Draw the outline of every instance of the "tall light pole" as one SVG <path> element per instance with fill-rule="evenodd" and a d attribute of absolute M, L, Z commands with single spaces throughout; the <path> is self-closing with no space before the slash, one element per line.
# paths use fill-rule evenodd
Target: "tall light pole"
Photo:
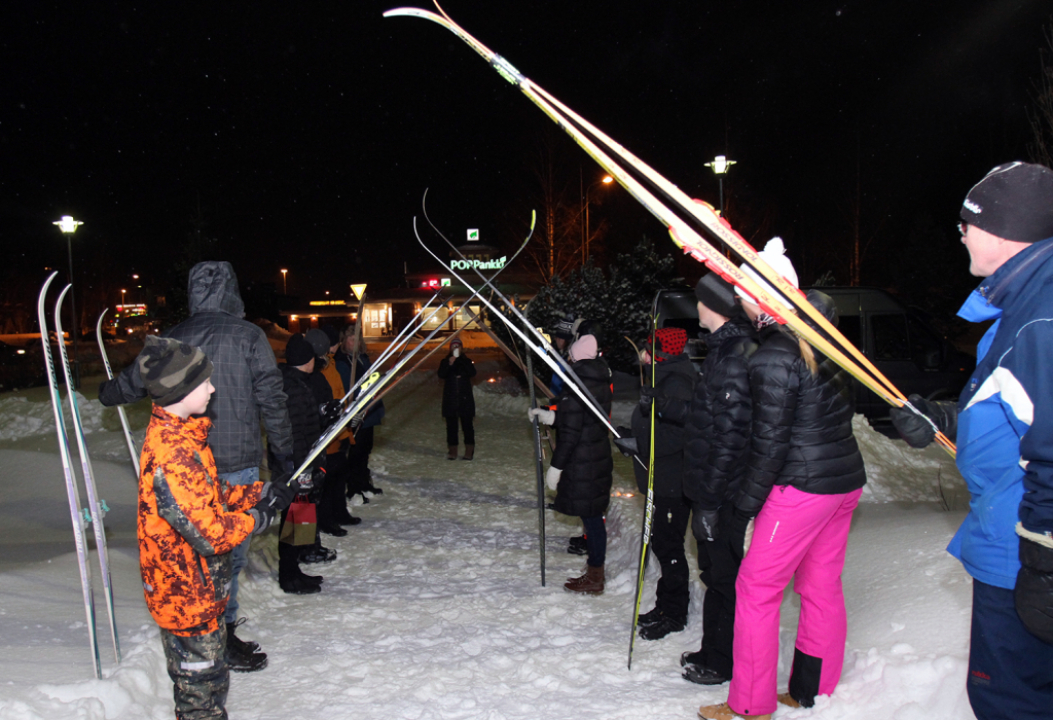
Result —
<path fill-rule="evenodd" d="M 582 261 L 583 265 L 587 262 L 590 238 L 589 207 L 590 209 L 589 195 L 592 189 L 601 185 L 609 185 L 614 181 L 611 176 L 605 175 L 602 179 L 592 184 L 582 192 L 582 205 L 581 216 L 583 224 L 582 227 Z M 581 183 L 581 177 L 579 174 L 579 180 Z"/>
<path fill-rule="evenodd" d="M 718 178 L 719 188 L 720 216 L 723 217 L 725 208 L 724 205 L 723 178 L 732 164 L 736 164 L 737 161 L 727 159 L 725 155 L 717 155 L 713 161 L 704 165 L 711 168 Z"/>
<path fill-rule="evenodd" d="M 121 314 L 123 318 L 125 314 L 126 301 L 125 300 L 126 289 L 121 289 L 122 300 L 121 309 Z"/>
<path fill-rule="evenodd" d="M 287 295 L 287 275 L 288 269 L 281 269 L 280 271 L 283 277 L 283 295 Z"/>
<path fill-rule="evenodd" d="M 80 382 L 79 375 L 79 360 L 77 352 L 77 337 L 79 333 L 79 323 L 76 311 L 75 300 L 75 288 L 71 288 L 70 294 L 72 315 L 73 321 L 71 326 L 72 344 L 72 366 L 74 381 L 74 388 L 79 389 Z M 53 222 L 67 238 L 67 244 L 69 268 L 69 283 L 73 285 L 73 267 L 71 239 L 76 230 L 83 222 L 77 221 L 71 216 L 62 216 L 60 220 Z M 59 342 L 64 342 L 63 338 L 58 338 Z M 41 332 L 45 332 L 45 328 L 41 328 Z"/>

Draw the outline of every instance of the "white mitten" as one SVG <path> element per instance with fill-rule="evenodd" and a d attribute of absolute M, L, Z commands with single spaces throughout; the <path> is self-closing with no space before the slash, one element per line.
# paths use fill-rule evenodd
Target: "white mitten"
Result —
<path fill-rule="evenodd" d="M 546 473 L 546 484 L 549 489 L 553 491 L 557 490 L 560 477 L 561 477 L 562 469 L 550 466 Z"/>
<path fill-rule="evenodd" d="M 532 420 L 536 417 L 540 423 L 551 426 L 554 425 L 555 419 L 555 411 L 543 408 L 532 408 L 528 410 L 528 418 Z"/>

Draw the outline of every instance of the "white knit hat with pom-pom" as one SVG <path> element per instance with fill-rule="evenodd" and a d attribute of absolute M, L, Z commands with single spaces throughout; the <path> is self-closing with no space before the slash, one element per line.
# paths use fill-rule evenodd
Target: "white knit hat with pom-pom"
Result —
<path fill-rule="evenodd" d="M 759 257 L 765 262 L 776 272 L 792 284 L 795 288 L 799 287 L 798 275 L 791 261 L 785 254 L 785 247 L 782 238 L 777 236 L 767 242 L 763 250 L 758 253 Z M 744 264 L 739 267 L 764 289 L 777 300 L 782 300 L 782 304 L 788 308 L 793 308 L 792 304 L 785 300 L 782 294 L 778 292 L 752 268 Z M 740 287 L 736 286 L 735 291 L 743 300 L 757 304 L 757 300 Z"/>

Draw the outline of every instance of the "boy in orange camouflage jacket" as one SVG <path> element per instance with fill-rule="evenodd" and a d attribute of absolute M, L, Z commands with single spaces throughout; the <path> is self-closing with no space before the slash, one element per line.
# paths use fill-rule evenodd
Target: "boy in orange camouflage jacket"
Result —
<path fill-rule="evenodd" d="M 220 621 L 226 605 L 231 581 L 231 550 L 248 536 L 265 530 L 278 512 L 290 503 L 293 493 L 286 476 L 271 483 L 234 486 L 219 483 L 211 449 L 206 445 L 211 421 L 203 416 L 214 388 L 211 383 L 212 364 L 200 349 L 169 338 L 147 336 L 144 349 L 137 360 L 147 390 L 154 403 L 142 453 L 138 500 L 138 530 L 141 575 L 148 609 L 160 628 L 168 672 L 173 681 L 176 716 L 181 720 L 228 717 L 224 707 L 230 677 L 225 661 L 226 625 Z"/>

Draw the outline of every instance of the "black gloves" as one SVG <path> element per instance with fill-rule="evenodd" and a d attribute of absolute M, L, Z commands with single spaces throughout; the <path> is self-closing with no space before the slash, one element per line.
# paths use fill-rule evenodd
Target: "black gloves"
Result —
<path fill-rule="evenodd" d="M 719 534 L 718 522 L 719 510 L 702 510 L 694 509 L 692 519 L 692 530 L 696 540 L 700 541 L 704 540 L 711 542 L 715 540 Z"/>
<path fill-rule="evenodd" d="M 912 447 L 923 448 L 930 444 L 935 438 L 935 431 L 929 423 L 908 408 L 903 407 L 890 410 L 890 419 L 901 437 Z M 938 428 L 951 440 L 955 440 L 957 428 L 957 404 L 952 401 L 929 401 L 916 394 L 912 394 L 908 398 L 912 405 L 933 421 Z"/>
<path fill-rule="evenodd" d="M 642 410 L 649 412 L 652 402 L 657 395 L 657 389 L 648 385 L 641 386 L 640 393 L 639 404 Z"/>
<path fill-rule="evenodd" d="M 248 511 L 249 515 L 253 516 L 256 522 L 252 534 L 260 534 L 269 527 L 277 513 L 287 508 L 294 498 L 296 491 L 289 483 L 289 477 L 287 473 L 282 473 L 273 481 L 265 483 L 261 496 L 254 507 Z"/>
<path fill-rule="evenodd" d="M 630 457 L 638 453 L 638 447 L 637 442 L 630 428 L 619 426 L 616 431 L 620 437 L 613 438 L 613 442 L 622 454 L 626 457 Z"/>
<path fill-rule="evenodd" d="M 1025 537 L 1020 536 L 1019 555 L 1022 566 L 1018 574 L 1014 594 L 1015 605 L 1017 613 L 1026 628 L 1034 635 L 1046 643 L 1053 645 L 1053 548 Z"/>
<path fill-rule="evenodd" d="M 341 401 L 338 399 L 334 399 L 320 405 L 319 409 L 323 431 L 326 430 L 336 422 L 341 416 L 343 410 Z"/>

